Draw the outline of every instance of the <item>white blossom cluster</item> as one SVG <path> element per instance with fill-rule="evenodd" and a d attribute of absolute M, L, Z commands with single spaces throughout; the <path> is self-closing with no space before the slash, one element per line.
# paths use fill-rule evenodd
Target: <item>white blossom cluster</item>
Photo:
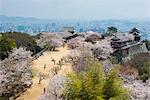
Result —
<path fill-rule="evenodd" d="M 91 31 L 87 31 L 89 32 L 84 33 L 86 32 L 79 33 L 82 35 L 86 38 L 94 34 L 94 35 L 98 35 L 99 37 L 99 33 Z"/>
<path fill-rule="evenodd" d="M 110 44 L 110 42 L 106 40 L 101 40 L 103 41 L 99 41 L 101 42 L 95 46 L 93 50 L 95 50 L 94 53 L 94 54 L 97 58 L 106 59 L 110 56 L 111 53 L 113 53 L 113 49 Z"/>
<path fill-rule="evenodd" d="M 56 74 L 58 75 L 53 76 L 55 77 L 50 78 L 49 84 L 47 88 L 45 88 L 45 92 L 44 93 L 40 98 L 40 100 L 62 100 L 62 97 L 63 91 L 65 87 L 64 86 L 67 80 L 68 79 L 64 76 L 60 75 Z"/>
<path fill-rule="evenodd" d="M 16 49 L 18 48 L 13 49 L 11 54 L 9 54 L 9 57 L 0 62 L 0 96 L 7 96 L 9 97 L 17 95 L 17 94 L 22 92 L 26 90 L 26 88 L 30 87 L 32 85 L 31 72 L 29 66 L 30 66 L 30 62 L 32 58 L 31 57 L 31 53 L 30 51 L 26 51 L 24 48 L 20 47 L 21 48 Z"/>
<path fill-rule="evenodd" d="M 150 79 L 148 80 L 144 83 L 144 82 L 141 81 L 143 80 L 135 80 L 125 83 L 124 82 L 124 87 L 125 87 L 131 90 L 132 92 L 131 100 L 150 100 Z"/>
<path fill-rule="evenodd" d="M 40 37 L 41 38 L 37 40 L 37 44 L 42 47 L 44 47 L 44 45 L 47 45 L 45 44 L 55 47 L 59 47 L 63 45 L 64 41 L 60 36 L 55 33 L 42 33 Z"/>
<path fill-rule="evenodd" d="M 91 50 L 93 48 L 93 44 L 89 43 L 90 42 L 85 42 L 85 38 L 81 37 L 78 37 L 74 38 L 68 41 L 68 43 L 67 43 L 69 48 L 73 49 L 77 48 L 78 49 L 82 49 Z"/>
<path fill-rule="evenodd" d="M 72 69 L 73 71 L 78 73 L 78 72 L 86 70 L 88 67 L 88 60 L 92 58 L 93 60 L 92 56 L 93 57 L 90 51 L 84 51 L 83 53 L 82 51 L 79 57 L 76 57 L 78 58 L 74 60 L 72 65 Z"/>
<path fill-rule="evenodd" d="M 77 37 L 72 39 L 67 42 L 69 48 L 74 49 L 78 47 L 79 47 L 80 44 L 86 40 L 82 37 Z"/>

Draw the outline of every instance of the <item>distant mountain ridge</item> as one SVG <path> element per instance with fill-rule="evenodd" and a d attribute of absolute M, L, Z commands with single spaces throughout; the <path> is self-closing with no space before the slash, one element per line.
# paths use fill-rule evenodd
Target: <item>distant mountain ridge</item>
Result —
<path fill-rule="evenodd" d="M 13 21 L 11 22 L 18 21 L 38 21 L 36 22 L 43 21 L 55 21 L 53 20 L 58 21 L 66 21 L 66 19 L 62 20 L 63 19 L 57 20 L 59 19 L 43 19 L 32 17 L 20 17 L 22 16 L 12 17 L 4 15 L 0 15 L 0 21 L 5 22 Z M 116 22 L 120 23 L 118 22 L 132 23 L 141 22 L 145 22 L 150 23 L 150 20 L 146 21 L 145 20 L 143 21 L 140 20 L 140 21 L 135 20 L 137 21 L 133 20 L 135 21 L 125 20 L 121 20 L 109 19 L 107 20 L 92 20 L 92 22 L 99 22 L 103 23 L 108 22 L 112 23 Z M 67 20 L 70 21 L 83 21 L 81 20 L 77 20 L 71 19 L 73 20 L 69 19 Z M 91 21 L 88 20 L 83 20 L 89 22 Z"/>
<path fill-rule="evenodd" d="M 47 21 L 44 19 L 40 19 L 32 17 L 19 17 L 21 16 L 15 17 L 11 17 L 4 15 L 0 15 L 0 20 L 2 23 L 15 22 L 29 21 L 36 22 L 43 21 Z"/>

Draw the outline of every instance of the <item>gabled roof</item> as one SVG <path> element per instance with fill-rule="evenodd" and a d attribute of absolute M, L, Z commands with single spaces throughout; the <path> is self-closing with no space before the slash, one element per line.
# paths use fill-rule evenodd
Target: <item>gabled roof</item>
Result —
<path fill-rule="evenodd" d="M 129 31 L 129 33 L 136 33 L 134 32 L 139 33 L 140 33 L 138 29 L 134 27 L 134 28 Z"/>
<path fill-rule="evenodd" d="M 73 34 L 73 35 L 66 37 L 62 37 L 67 40 L 68 40 L 78 37 L 85 37 L 83 35 L 79 34 Z"/>
<path fill-rule="evenodd" d="M 115 36 L 110 40 L 115 41 L 120 41 L 120 39 L 116 36 Z"/>

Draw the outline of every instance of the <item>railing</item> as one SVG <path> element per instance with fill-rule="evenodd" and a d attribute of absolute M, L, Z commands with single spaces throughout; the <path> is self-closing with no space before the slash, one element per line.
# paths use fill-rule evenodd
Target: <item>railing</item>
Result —
<path fill-rule="evenodd" d="M 39 52 L 33 56 L 33 60 L 38 59 L 42 54 L 43 56 L 43 52 L 47 51 L 44 49 L 43 50 Z"/>

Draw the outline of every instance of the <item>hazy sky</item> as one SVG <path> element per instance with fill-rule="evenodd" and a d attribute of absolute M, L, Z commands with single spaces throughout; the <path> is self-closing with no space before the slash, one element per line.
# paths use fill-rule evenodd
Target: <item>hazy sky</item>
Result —
<path fill-rule="evenodd" d="M 96 20 L 109 19 L 150 19 L 150 0 L 0 0 L 0 14 L 11 16 L 15 16 L 32 17 L 42 18 L 51 19 L 92 19 Z"/>

